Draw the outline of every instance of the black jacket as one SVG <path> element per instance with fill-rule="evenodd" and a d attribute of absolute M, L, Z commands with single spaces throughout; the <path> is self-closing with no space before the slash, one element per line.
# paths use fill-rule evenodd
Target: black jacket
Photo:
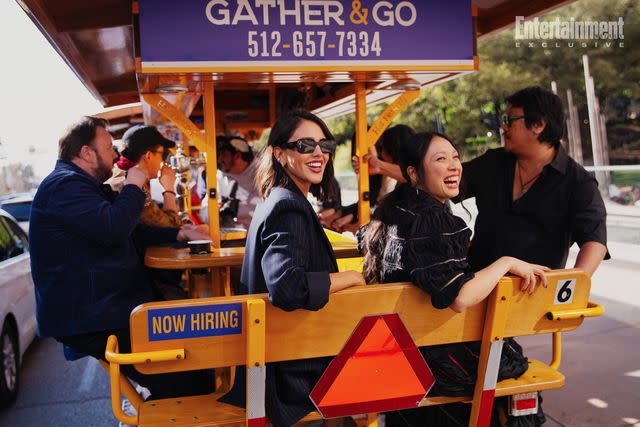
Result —
<path fill-rule="evenodd" d="M 248 233 L 241 275 L 240 292 L 251 294 L 268 292 L 271 304 L 286 311 L 299 309 L 318 310 L 328 302 L 330 282 L 329 274 L 338 271 L 335 255 L 320 223 L 310 204 L 294 184 L 287 188 L 274 188 L 264 202 L 256 208 Z M 267 364 L 266 393 L 266 413 L 274 426 L 290 426 L 315 409 L 308 396 L 330 362 L 331 358 L 321 358 Z M 220 401 L 244 406 L 246 384 L 243 370 L 239 369 L 233 390 Z"/>
<path fill-rule="evenodd" d="M 448 206 L 438 201 L 423 191 L 418 191 L 407 184 L 402 184 L 386 197 L 381 206 L 375 210 L 374 219 L 381 221 L 384 225 L 382 262 L 380 266 L 381 283 L 409 281 L 430 294 L 433 306 L 440 309 L 445 308 L 453 303 L 463 285 L 475 276 L 466 260 L 471 234 L 470 229 L 462 219 L 452 214 Z M 358 233 L 361 240 L 369 225 L 365 224 Z"/>
<path fill-rule="evenodd" d="M 148 275 L 142 260 L 144 245 L 175 241 L 178 229 L 143 226 L 137 223 L 145 202 L 145 193 L 134 185 L 126 185 L 120 194 L 114 192 L 71 162 L 58 161 L 54 170 L 40 185 L 33 201 L 30 222 L 30 244 L 32 273 L 35 286 L 39 335 L 60 337 L 128 327 L 130 312 L 138 305 L 153 300 L 153 295 Z"/>
<path fill-rule="evenodd" d="M 426 193 L 412 188 L 407 184 L 402 184 L 386 197 L 373 216 L 385 225 L 382 241 L 378 247 L 382 250 L 381 281 L 385 283 L 409 281 L 429 294 L 434 308 L 445 309 L 454 302 L 464 284 L 475 277 L 467 261 L 467 256 L 471 232 L 464 221 L 451 213 L 447 205 L 438 201 Z M 463 396 L 472 394 L 477 376 L 477 365 L 480 349 L 479 342 L 424 347 L 419 348 L 436 379 L 436 383 L 429 395 Z M 520 346 L 512 340 L 507 340 L 502 353 L 498 380 L 517 377 L 526 371 L 527 363 Z M 363 226 L 359 232 L 359 238 L 361 242 L 368 226 Z"/>

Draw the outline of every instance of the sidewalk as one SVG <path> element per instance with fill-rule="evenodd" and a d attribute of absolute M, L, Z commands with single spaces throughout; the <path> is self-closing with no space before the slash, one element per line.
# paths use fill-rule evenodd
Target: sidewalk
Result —
<path fill-rule="evenodd" d="M 640 350 L 640 323 L 637 318 L 637 307 L 635 307 L 636 323 L 618 321 L 614 317 L 622 317 L 631 311 L 628 306 L 599 297 L 594 296 L 594 300 L 604 305 L 608 313 L 616 313 L 612 316 L 608 314 L 601 318 L 587 319 L 578 330 L 563 334 L 563 357 L 560 370 L 565 376 L 565 384 L 563 388 L 543 393 L 544 401 L 543 407 L 548 420 L 545 426 L 589 427 L 628 426 L 640 427 L 640 362 L 637 356 Z M 551 360 L 551 338 L 542 336 L 518 338 L 527 356 L 547 362 Z"/>
<path fill-rule="evenodd" d="M 640 333 L 640 246 L 621 244 L 613 242 L 609 248 L 612 254 L 612 259 L 603 263 L 592 279 L 592 299 L 605 307 L 605 316 L 586 320 L 576 331 L 563 334 L 563 358 L 560 370 L 566 377 L 565 388 L 544 393 L 544 409 L 548 416 L 547 427 L 568 426 L 574 427 L 609 426 L 617 427 L 628 426 L 640 427 Z M 551 359 L 551 339 L 547 336 L 532 336 L 517 339 L 525 348 L 526 355 L 547 362 Z M 573 265 L 577 251 L 572 249 L 568 264 Z"/>

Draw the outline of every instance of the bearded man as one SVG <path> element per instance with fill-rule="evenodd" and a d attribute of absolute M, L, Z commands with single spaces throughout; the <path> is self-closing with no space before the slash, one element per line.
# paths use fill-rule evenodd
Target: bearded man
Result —
<path fill-rule="evenodd" d="M 185 240 L 209 238 L 194 228 L 162 228 L 143 225 L 139 221 L 146 199 L 143 189 L 150 176 L 138 165 L 129 169 L 121 191 L 117 193 L 102 182 L 111 177 L 113 165 L 117 157 L 112 145 L 112 138 L 103 119 L 92 117 L 84 117 L 68 128 L 59 141 L 59 156 L 55 168 L 42 182 L 34 198 L 30 221 L 30 246 L 32 273 L 36 293 L 38 333 L 42 337 L 53 337 L 76 352 L 104 360 L 107 337 L 116 334 L 121 352 L 130 353 L 129 315 L 137 305 L 155 300 L 149 274 L 143 263 L 145 246 Z M 203 394 L 209 391 L 206 374 L 188 373 L 157 375 L 142 375 L 130 366 L 122 366 L 123 373 L 149 389 L 153 399 L 193 394 Z"/>

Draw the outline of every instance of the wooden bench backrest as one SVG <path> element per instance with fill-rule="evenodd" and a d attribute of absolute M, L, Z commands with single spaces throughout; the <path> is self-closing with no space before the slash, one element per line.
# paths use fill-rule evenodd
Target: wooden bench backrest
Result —
<path fill-rule="evenodd" d="M 332 295 L 329 302 L 323 309 L 316 312 L 301 310 L 286 312 L 266 303 L 266 362 L 281 361 L 337 355 L 363 316 L 397 312 L 418 346 L 482 340 L 487 303 L 483 302 L 459 314 L 449 309 L 434 309 L 427 294 L 411 284 L 399 283 L 352 288 Z M 260 298 L 267 300 L 266 294 L 151 303 L 142 305 L 134 310 L 130 317 L 132 352 L 139 352 L 183 348 L 186 352 L 185 360 L 135 365 L 139 371 L 146 374 L 242 365 L 246 360 L 246 300 Z M 509 297 L 504 303 L 509 304 L 504 337 L 509 337 L 574 330 L 584 319 L 550 320 L 545 316 L 550 310 L 586 308 L 590 291 L 590 278 L 578 270 L 556 270 L 548 274 L 548 288 L 538 288 L 532 296 L 519 291 L 519 279 L 504 277 L 498 286 L 507 288 Z M 153 327 L 152 314 L 164 313 L 160 310 L 192 309 L 221 304 L 237 304 L 242 313 L 236 334 L 190 338 L 149 340 L 149 333 Z M 558 289 L 569 279 L 577 280 L 571 301 L 560 305 L 555 300 Z"/>

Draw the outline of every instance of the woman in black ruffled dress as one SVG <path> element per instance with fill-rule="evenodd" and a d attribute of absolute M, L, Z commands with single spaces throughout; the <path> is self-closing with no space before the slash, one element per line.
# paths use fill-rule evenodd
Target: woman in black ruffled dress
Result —
<path fill-rule="evenodd" d="M 385 283 L 410 281 L 430 295 L 433 306 L 440 309 L 450 308 L 459 313 L 483 300 L 492 292 L 501 277 L 508 273 L 522 277 L 522 291 L 532 293 L 538 284 L 546 285 L 545 272 L 548 268 L 509 257 L 502 257 L 481 271 L 472 272 L 466 259 L 472 232 L 464 221 L 451 213 L 448 202 L 451 198 L 458 196 L 462 167 L 457 151 L 451 142 L 443 135 L 435 133 L 420 133 L 412 137 L 401 147 L 400 166 L 407 183 L 401 185 L 388 195 L 376 210 L 372 221 L 359 230 L 359 245 L 364 257 L 364 275 L 367 283 Z M 429 394 L 455 396 L 472 395 L 477 373 L 477 362 L 480 346 L 478 342 L 426 347 L 420 349 L 436 378 L 436 384 Z M 447 404 L 446 407 L 423 408 L 388 415 L 388 425 L 468 425 L 468 404 L 456 409 Z M 499 379 L 518 377 L 527 370 L 527 363 L 518 344 L 512 340 L 506 340 L 501 361 Z M 495 404 L 496 423 L 501 404 Z M 537 425 L 533 417 L 528 425 Z"/>

